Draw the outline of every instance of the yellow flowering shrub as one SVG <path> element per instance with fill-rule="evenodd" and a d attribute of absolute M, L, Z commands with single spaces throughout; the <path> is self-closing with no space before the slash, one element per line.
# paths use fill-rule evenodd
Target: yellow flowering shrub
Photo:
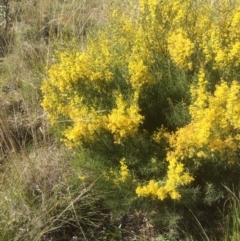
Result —
<path fill-rule="evenodd" d="M 139 180 L 139 185 L 136 190 L 137 196 L 151 196 L 162 200 L 166 198 L 180 199 L 182 189 L 195 182 L 198 170 L 205 162 L 212 163 L 217 160 L 219 166 L 230 165 L 238 161 L 240 116 L 239 93 L 240 14 L 240 0 L 232 2 L 224 0 L 214 1 L 178 0 L 138 0 L 137 9 L 131 7 L 125 12 L 117 7 L 110 13 L 105 27 L 89 35 L 84 52 L 66 50 L 56 56 L 56 61 L 49 68 L 47 77 L 42 84 L 43 99 L 42 106 L 47 113 L 51 124 L 60 127 L 64 143 L 70 148 L 89 145 L 87 147 L 106 151 L 105 156 L 112 162 L 119 165 L 119 156 L 131 156 L 120 163 L 120 180 L 124 180 L 127 172 L 133 170 Z M 181 120 L 183 107 L 187 110 L 191 119 Z M 169 109 L 179 107 L 176 117 Z M 155 166 L 160 167 L 157 172 Z"/>

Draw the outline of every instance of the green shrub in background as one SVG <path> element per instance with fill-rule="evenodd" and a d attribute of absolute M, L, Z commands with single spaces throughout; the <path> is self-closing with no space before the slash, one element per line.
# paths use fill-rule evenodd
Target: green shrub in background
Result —
<path fill-rule="evenodd" d="M 86 50 L 82 52 L 66 50 L 56 55 L 56 60 L 49 69 L 48 76 L 43 82 L 42 88 L 43 96 L 42 106 L 48 114 L 51 124 L 60 129 L 62 141 L 70 148 L 77 149 L 82 147 L 99 156 L 95 165 L 101 166 L 103 175 L 115 185 L 122 186 L 122 174 L 127 171 L 129 180 L 139 196 L 156 198 L 169 203 L 168 198 L 179 200 L 176 205 L 195 206 L 219 204 L 228 196 L 223 185 L 239 188 L 239 118 L 240 114 L 239 99 L 239 41 L 240 1 L 209 1 L 179 0 L 175 1 L 139 0 L 136 5 L 132 2 L 126 12 L 117 8 L 111 13 L 105 27 L 88 37 Z M 123 201 L 125 187 L 121 193 Z"/>

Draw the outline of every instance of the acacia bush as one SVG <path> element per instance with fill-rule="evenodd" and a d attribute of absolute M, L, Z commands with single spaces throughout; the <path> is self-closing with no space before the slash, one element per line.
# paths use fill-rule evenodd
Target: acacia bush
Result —
<path fill-rule="evenodd" d="M 87 47 L 83 52 L 67 49 L 55 55 L 55 61 L 50 67 L 47 76 L 42 85 L 43 99 L 42 104 L 52 125 L 58 128 L 61 134 L 60 138 L 70 148 L 78 149 L 82 147 L 91 150 L 102 157 L 97 160 L 103 163 L 104 174 L 123 166 L 123 157 L 137 195 L 144 197 L 148 196 L 162 200 L 169 198 L 178 200 L 182 197 L 182 203 L 188 199 L 188 203 L 203 203 L 209 205 L 227 197 L 224 186 L 239 188 L 239 119 L 240 115 L 239 96 L 240 91 L 239 74 L 240 6 L 240 1 L 230 1 L 160 0 L 139 0 L 136 4 L 133 0 L 125 10 L 116 7 L 109 13 L 107 25 L 87 37 Z"/>
<path fill-rule="evenodd" d="M 62 129 L 62 140 L 71 148 L 82 145 L 86 146 L 90 145 L 103 150 L 112 160 L 114 166 L 114 159 L 120 159 L 126 155 L 133 155 L 134 162 L 139 162 L 135 166 L 141 165 L 139 160 L 151 160 L 156 155 L 163 156 L 164 148 L 160 151 L 150 151 L 160 147 L 152 141 L 151 136 L 156 128 L 160 128 L 163 124 L 171 129 L 175 129 L 177 125 L 168 125 L 167 120 L 170 115 L 170 102 L 175 104 L 188 99 L 188 83 L 191 78 L 190 73 L 185 73 L 174 64 L 167 52 L 167 42 L 163 34 L 154 29 L 148 32 L 143 29 L 153 24 L 145 21 L 149 15 L 147 11 L 131 8 L 133 12 L 127 14 L 116 8 L 109 17 L 109 23 L 105 28 L 90 36 L 87 41 L 87 48 L 83 53 L 65 50 L 56 56 L 56 62 L 50 67 L 48 78 L 43 82 L 42 89 L 44 97 L 42 104 L 48 115 L 50 121 Z M 152 42 L 159 42 L 156 48 L 152 48 Z M 157 21 L 153 26 L 157 28 Z M 155 111 L 160 108 L 163 111 Z M 132 148 L 136 150 L 132 154 Z"/>

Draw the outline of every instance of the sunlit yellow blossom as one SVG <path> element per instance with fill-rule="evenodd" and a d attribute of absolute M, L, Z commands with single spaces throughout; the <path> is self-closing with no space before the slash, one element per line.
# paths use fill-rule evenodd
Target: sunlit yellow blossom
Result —
<path fill-rule="evenodd" d="M 137 130 L 139 126 L 142 122 L 143 121 L 143 117 L 139 114 L 140 110 L 138 106 L 135 104 L 129 106 L 123 99 L 122 95 L 120 95 L 116 98 L 116 102 L 117 108 L 113 109 L 111 113 L 108 117 L 108 123 L 107 128 L 114 134 L 116 142 L 118 142 L 123 138 L 128 135 L 134 134 Z M 135 97 L 137 101 L 137 94 Z"/>
<path fill-rule="evenodd" d="M 81 175 L 79 175 L 79 179 L 82 181 L 86 180 L 85 179 L 85 176 Z"/>
<path fill-rule="evenodd" d="M 193 52 L 194 45 L 188 37 L 187 39 L 186 33 L 181 29 L 176 30 L 176 31 L 169 35 L 168 40 L 168 48 L 171 56 L 174 62 L 180 67 L 186 67 L 190 69 L 192 69 L 192 65 L 190 61 L 189 63 L 189 58 L 190 58 Z"/>
<path fill-rule="evenodd" d="M 128 167 L 125 162 L 125 158 L 124 158 L 120 160 L 120 178 L 121 182 L 124 182 L 127 178 L 129 175 L 129 171 Z"/>

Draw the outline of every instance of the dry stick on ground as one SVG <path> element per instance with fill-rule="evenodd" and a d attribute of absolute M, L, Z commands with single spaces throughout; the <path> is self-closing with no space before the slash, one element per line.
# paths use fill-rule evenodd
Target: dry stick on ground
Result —
<path fill-rule="evenodd" d="M 75 203 L 81 198 L 87 194 L 92 188 L 96 182 L 100 179 L 102 175 L 99 176 L 99 177 L 86 188 L 84 188 L 80 194 L 72 201 L 70 203 L 58 216 L 54 219 L 50 225 L 45 228 L 45 230 L 49 230 L 57 220 L 59 220 L 60 217 L 67 211 L 72 207 L 73 207 L 74 203 Z M 39 241 L 43 233 L 42 233 L 35 239 L 33 240 L 35 241 Z M 88 239 L 86 238 L 84 233 L 81 227 L 80 225 L 80 227 L 81 231 L 84 236 L 84 237 L 86 241 Z M 44 230 L 43 231 L 44 233 Z"/>

